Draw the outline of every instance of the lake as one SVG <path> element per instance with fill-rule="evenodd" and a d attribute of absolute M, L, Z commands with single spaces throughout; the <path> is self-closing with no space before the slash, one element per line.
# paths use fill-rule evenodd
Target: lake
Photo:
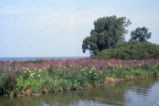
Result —
<path fill-rule="evenodd" d="M 85 90 L 71 91 L 62 93 L 58 93 L 40 96 L 20 97 L 15 98 L 17 97 L 12 98 L 3 96 L 0 96 L 0 106 L 159 106 L 159 79 L 148 79 L 144 80 L 129 82 L 125 82 L 119 83 L 102 88 L 97 88 Z"/>
<path fill-rule="evenodd" d="M 75 60 L 84 58 L 88 58 L 90 57 L 82 56 L 71 56 L 73 57 L 69 56 L 71 57 L 0 57 L 0 61 L 33 61 L 43 59 L 52 60 L 50 59 L 57 60 L 68 60 L 66 59 Z"/>

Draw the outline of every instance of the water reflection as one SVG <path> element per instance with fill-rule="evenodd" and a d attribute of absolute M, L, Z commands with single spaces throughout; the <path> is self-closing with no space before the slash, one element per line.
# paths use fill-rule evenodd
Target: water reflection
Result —
<path fill-rule="evenodd" d="M 84 105 L 95 106 L 93 105 L 100 106 L 104 105 L 112 106 L 116 105 L 119 106 L 123 106 L 127 105 L 134 106 L 158 106 L 159 104 L 159 92 L 158 94 L 159 86 L 159 79 L 146 79 L 148 80 L 137 81 L 133 82 L 121 83 L 110 86 L 103 88 L 84 90 L 78 91 L 74 91 L 62 93 L 58 93 L 54 94 L 46 95 L 39 97 L 35 96 L 29 97 L 20 97 L 16 98 L 0 97 L 0 106 L 57 106 L 77 106 L 75 105 L 84 106 Z"/>

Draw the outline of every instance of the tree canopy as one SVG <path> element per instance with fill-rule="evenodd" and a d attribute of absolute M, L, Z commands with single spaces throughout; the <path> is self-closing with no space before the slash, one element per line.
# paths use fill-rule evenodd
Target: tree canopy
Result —
<path fill-rule="evenodd" d="M 148 32 L 148 28 L 144 27 L 141 28 L 139 27 L 137 28 L 133 31 L 131 33 L 131 37 L 130 41 L 148 41 L 146 40 L 150 39 L 151 35 L 151 32 Z"/>
<path fill-rule="evenodd" d="M 116 17 L 115 15 L 113 16 L 98 18 L 94 23 L 94 29 L 91 30 L 90 35 L 91 36 L 86 37 L 83 41 L 83 43 L 82 48 L 84 53 L 87 51 L 85 50 L 89 50 L 91 55 L 96 55 L 99 51 L 113 47 L 120 42 L 124 41 L 124 34 L 128 33 L 127 32 L 126 27 L 132 23 L 130 21 L 125 18 L 127 17 Z"/>

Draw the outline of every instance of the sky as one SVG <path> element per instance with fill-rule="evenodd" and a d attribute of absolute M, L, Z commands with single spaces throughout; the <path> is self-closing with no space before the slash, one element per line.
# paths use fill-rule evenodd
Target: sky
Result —
<path fill-rule="evenodd" d="M 82 42 L 84 38 L 90 35 L 90 31 L 94 28 L 93 22 L 99 17 L 116 15 L 118 17 L 125 16 L 133 23 L 128 27 L 129 33 L 125 35 L 127 42 L 130 38 L 130 32 L 136 28 L 144 26 L 148 27 L 150 32 L 152 32 L 152 36 L 149 41 L 153 43 L 159 44 L 159 31 L 158 27 L 159 23 L 159 0 L 0 0 L 0 57 L 54 57 L 77 56 L 89 56 L 89 52 L 85 53 L 87 54 L 82 53 Z"/>

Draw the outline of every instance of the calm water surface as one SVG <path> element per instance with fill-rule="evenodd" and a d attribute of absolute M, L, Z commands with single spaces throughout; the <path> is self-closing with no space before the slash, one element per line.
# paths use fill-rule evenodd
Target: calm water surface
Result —
<path fill-rule="evenodd" d="M 59 60 L 65 60 L 69 59 L 74 60 L 85 58 L 90 58 L 88 57 L 80 56 L 82 57 L 78 56 L 73 56 L 75 57 L 6 57 L 4 58 L 0 57 L 0 61 L 33 61 L 43 59 L 52 60 L 50 59 Z"/>
<path fill-rule="evenodd" d="M 109 86 L 110 87 L 92 89 L 86 90 L 74 91 L 62 93 L 51 94 L 37 97 L 39 96 L 24 97 L 12 98 L 1 96 L 0 99 L 0 106 L 159 106 L 159 79 L 149 79 L 145 80 L 132 82 L 124 82 L 122 83 Z"/>

